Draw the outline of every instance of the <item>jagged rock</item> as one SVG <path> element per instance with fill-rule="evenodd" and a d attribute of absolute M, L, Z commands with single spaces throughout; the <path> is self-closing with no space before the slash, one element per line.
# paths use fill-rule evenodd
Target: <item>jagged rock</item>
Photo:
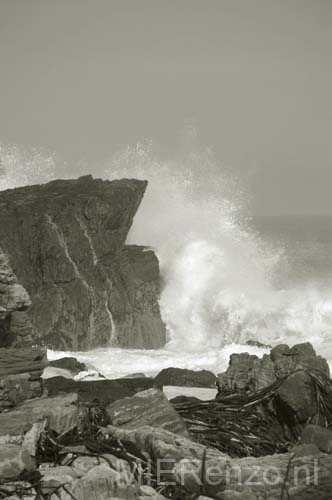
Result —
<path fill-rule="evenodd" d="M 25 311 L 31 306 L 30 298 L 26 290 L 19 283 L 8 262 L 8 258 L 0 247 L 0 347 L 6 347 L 17 343 L 24 344 L 28 344 L 31 340 L 31 336 L 33 331 L 31 323 Z"/>
<path fill-rule="evenodd" d="M 0 241 L 4 251 L 10 259 L 19 281 L 29 293 L 33 305 L 28 313 L 35 330 L 33 341 L 61 350 L 82 350 L 108 345 L 137 348 L 158 348 L 163 346 L 166 340 L 165 327 L 161 319 L 158 301 L 160 282 L 158 261 L 153 251 L 144 247 L 126 246 L 125 242 L 134 217 L 146 189 L 147 182 L 127 179 L 109 182 L 87 176 L 76 180 L 58 180 L 44 185 L 30 186 L 0 192 Z M 27 307 L 27 296 L 21 303 L 22 308 Z M 18 296 L 17 286 L 14 282 L 12 288 Z"/>
<path fill-rule="evenodd" d="M 42 395 L 42 384 L 41 375 L 47 363 L 46 350 L 40 348 L 2 349 L 0 351 L 0 411 L 4 409 L 12 407 L 28 399 L 39 397 Z"/>
<path fill-rule="evenodd" d="M 164 369 L 157 375 L 155 379 L 157 383 L 163 386 L 171 386 L 194 387 L 215 387 L 217 379 L 213 373 L 206 370 L 197 371 L 185 369 L 177 368 L 171 368 Z"/>
<path fill-rule="evenodd" d="M 318 370 L 329 376 L 329 367 L 327 361 L 320 356 L 317 356 L 313 347 L 310 343 L 296 344 L 291 349 L 286 345 L 279 345 L 272 349 L 269 355 L 265 354 L 262 358 L 247 353 L 231 354 L 229 366 L 226 372 L 218 375 L 218 384 L 220 392 L 228 392 L 232 393 L 239 392 L 252 392 L 268 386 L 277 380 L 284 377 L 294 371 L 299 369 Z"/>
<path fill-rule="evenodd" d="M 238 354 L 231 354 L 229 366 L 225 373 L 218 375 L 218 385 L 221 391 L 232 392 L 253 392 L 267 386 L 276 381 L 276 378 L 272 361 L 269 355 L 264 355 L 262 359 L 255 355 L 251 355 L 247 353 L 242 353 Z"/>
<path fill-rule="evenodd" d="M 60 394 L 74 393 L 78 395 L 81 401 L 91 403 L 96 399 L 106 404 L 112 403 L 117 400 L 132 396 L 138 392 L 157 387 L 153 379 L 147 377 L 141 378 L 128 378 L 112 380 L 105 379 L 103 380 L 81 381 L 77 381 L 60 377 L 54 377 L 44 381 L 44 386 L 49 396 L 53 397 Z"/>
<path fill-rule="evenodd" d="M 83 363 L 79 362 L 76 358 L 72 357 L 63 357 L 65 358 L 60 358 L 56 360 L 53 360 L 49 362 L 49 366 L 52 367 L 64 369 L 69 371 L 73 374 L 75 375 L 83 371 L 87 371 L 87 366 Z"/>
<path fill-rule="evenodd" d="M 309 418 L 315 416 L 318 412 L 318 403 L 316 399 L 316 393 L 313 382 L 310 375 L 304 371 L 297 371 L 292 373 L 286 378 L 278 389 L 276 395 L 276 399 L 279 410 L 283 415 L 285 420 L 289 421 L 291 427 L 307 422 Z"/>
<path fill-rule="evenodd" d="M 159 427 L 173 432 L 180 435 L 187 435 L 186 427 L 182 419 L 175 410 L 166 397 L 159 389 L 151 389 L 138 393 L 132 397 L 122 399 L 111 404 L 106 408 L 113 424 L 118 427 L 123 427 L 127 429 L 137 428 L 148 425 L 154 427 Z"/>
<path fill-rule="evenodd" d="M 69 431 L 77 426 L 78 418 L 78 408 L 75 404 L 78 400 L 76 394 L 70 394 L 51 398 L 42 398 L 26 401 L 12 411 L 0 414 L 0 436 L 22 436 L 30 430 L 35 423 L 42 422 L 47 418 L 49 429 L 54 431 L 58 434 L 64 433 Z"/>
<path fill-rule="evenodd" d="M 323 452 L 332 454 L 332 429 L 328 429 L 317 425 L 309 424 L 311 425 L 307 425 L 303 431 L 300 441 L 300 445 L 316 445 L 319 450 Z"/>

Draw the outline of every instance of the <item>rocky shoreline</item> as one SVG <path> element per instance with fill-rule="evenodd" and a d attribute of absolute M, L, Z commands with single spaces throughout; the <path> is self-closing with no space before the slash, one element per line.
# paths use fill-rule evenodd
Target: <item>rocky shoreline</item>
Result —
<path fill-rule="evenodd" d="M 309 343 L 288 348 L 284 345 L 273 348 L 269 357 L 258 358 L 245 353 L 232 356 L 227 372 L 218 376 L 219 393 L 214 400 L 204 401 L 183 398 L 170 403 L 164 394 L 160 381 L 165 375 L 165 370 L 155 378 L 136 376 L 115 380 L 77 381 L 59 377 L 42 380 L 41 373 L 47 364 L 45 349 L 0 349 L 0 383 L 3 401 L 8 402 L 0 409 L 0 498 L 8 500 L 29 499 L 65 500 L 112 499 L 208 499 L 231 500 L 292 499 L 329 500 L 332 483 L 332 383 L 325 360 L 317 355 Z M 190 370 L 167 370 L 175 385 L 190 379 Z M 192 372 L 192 379 L 198 385 L 212 386 L 206 372 Z M 34 393 L 26 389 L 27 375 L 35 374 L 33 378 L 39 389 Z M 83 367 L 73 360 L 57 361 L 57 366 Z"/>
<path fill-rule="evenodd" d="M 131 180 L 105 182 L 88 176 L 74 181 L 55 181 L 42 186 L 31 186 L 0 193 L 0 500 L 164 500 L 331 500 L 332 485 L 332 383 L 328 364 L 309 343 L 294 346 L 278 345 L 261 358 L 245 353 L 232 355 L 227 371 L 219 375 L 203 370 L 199 372 L 169 367 L 153 378 L 138 374 L 109 381 L 95 372 L 96 380 L 89 380 L 87 367 L 74 358 L 48 362 L 46 347 L 89 349 L 101 345 L 148 348 L 162 347 L 166 340 L 166 331 L 160 315 L 159 302 L 160 281 L 158 261 L 152 249 L 126 245 L 125 240 L 146 187 L 146 182 Z M 181 393 L 182 388 L 219 389 L 215 398 L 204 401 Z M 164 385 L 178 387 L 178 397 L 169 401 L 163 390 Z"/>

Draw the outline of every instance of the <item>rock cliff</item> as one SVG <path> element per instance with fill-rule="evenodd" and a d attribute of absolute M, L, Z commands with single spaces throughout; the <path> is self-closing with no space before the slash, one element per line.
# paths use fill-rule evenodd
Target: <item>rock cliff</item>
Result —
<path fill-rule="evenodd" d="M 109 182 L 87 176 L 74 180 L 58 180 L 42 185 L 24 187 L 0 192 L 0 245 L 9 259 L 19 281 L 29 293 L 32 305 L 28 313 L 34 330 L 34 342 L 58 349 L 69 350 L 84 350 L 109 345 L 136 348 L 159 348 L 165 344 L 165 327 L 161 319 L 158 301 L 159 295 L 159 263 L 153 251 L 144 247 L 124 245 L 136 212 L 144 195 L 147 182 L 127 179 Z M 28 299 L 26 295 L 25 303 L 15 309 L 26 309 Z"/>
<path fill-rule="evenodd" d="M 25 311 L 31 306 L 29 295 L 22 285 L 20 285 L 16 277 L 8 263 L 8 260 L 0 247 L 0 347 L 6 347 L 10 345 L 23 344 L 31 342 L 32 327 L 28 317 Z"/>

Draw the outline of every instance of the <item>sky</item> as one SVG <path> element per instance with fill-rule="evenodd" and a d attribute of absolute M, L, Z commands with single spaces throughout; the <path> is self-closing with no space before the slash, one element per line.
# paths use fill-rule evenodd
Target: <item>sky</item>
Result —
<path fill-rule="evenodd" d="M 332 0 L 0 0 L 0 143 L 41 149 L 55 154 L 59 162 L 66 161 L 73 173 L 80 173 L 79 164 L 85 161 L 94 175 L 98 163 L 126 145 L 150 140 L 167 155 L 176 149 L 183 130 L 189 124 L 197 129 L 201 144 L 212 147 L 219 162 L 228 166 L 244 181 L 252 195 L 252 209 L 255 214 L 332 214 L 332 29 Z"/>

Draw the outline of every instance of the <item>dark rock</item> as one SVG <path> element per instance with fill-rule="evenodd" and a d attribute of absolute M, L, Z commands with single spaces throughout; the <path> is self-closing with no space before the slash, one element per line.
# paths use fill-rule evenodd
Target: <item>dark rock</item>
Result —
<path fill-rule="evenodd" d="M 247 353 L 240 353 L 238 354 L 232 354 L 230 357 L 229 367 L 225 373 L 218 375 L 218 387 L 221 392 L 237 393 L 246 392 L 253 392 L 267 386 L 276 381 L 276 378 L 273 364 L 269 355 L 265 355 L 261 358 L 255 355 L 251 355 Z"/>
<path fill-rule="evenodd" d="M 127 429 L 136 429 L 145 426 L 159 427 L 179 435 L 187 435 L 186 427 L 182 419 L 175 410 L 161 390 L 155 389 L 151 389 L 138 393 L 131 397 L 122 399 L 111 404 L 107 408 L 107 412 L 111 419 L 113 426 L 120 427 Z"/>
<path fill-rule="evenodd" d="M 246 345 L 254 347 L 262 348 L 267 349 L 271 349 L 272 347 L 271 345 L 265 344 L 262 343 L 256 340 L 248 340 L 246 343 Z"/>
<path fill-rule="evenodd" d="M 186 403 L 198 403 L 202 402 L 200 399 L 192 396 L 185 396 L 181 395 L 183 396 L 177 396 L 169 400 L 173 405 L 181 404 Z"/>
<path fill-rule="evenodd" d="M 307 425 L 303 431 L 300 441 L 300 445 L 316 445 L 319 450 L 323 452 L 332 454 L 332 429 L 328 429 L 317 425 L 309 424 L 311 425 Z"/>
<path fill-rule="evenodd" d="M 2 349 L 0 351 L 0 411 L 6 409 L 10 408 L 28 399 L 39 397 L 42 395 L 43 387 L 41 377 L 43 371 L 47 363 L 46 350 L 40 348 Z"/>
<path fill-rule="evenodd" d="M 8 262 L 8 259 L 0 247 L 0 348 L 18 344 L 22 344 L 31 345 L 31 336 L 33 332 L 32 326 L 26 312 L 31 305 L 30 298 L 26 290 L 19 283 Z"/>
<path fill-rule="evenodd" d="M 50 397 L 56 396 L 62 394 L 73 393 L 77 394 L 80 400 L 84 402 L 91 403 L 96 399 L 106 404 L 108 404 L 123 398 L 132 396 L 138 392 L 157 387 L 153 379 L 145 377 L 143 378 L 128 378 L 112 380 L 81 381 L 77 381 L 60 377 L 54 377 L 44 381 L 44 386 Z"/>
<path fill-rule="evenodd" d="M 209 387 L 207 388 L 215 387 L 217 379 L 213 373 L 206 370 L 196 371 L 178 368 L 171 368 L 164 369 L 155 377 L 155 381 L 159 384 L 163 386 L 171 386 L 194 387 Z"/>
<path fill-rule="evenodd" d="M 317 414 L 318 408 L 315 389 L 310 375 L 304 371 L 296 371 L 287 377 L 278 389 L 276 394 L 278 406 L 283 415 L 284 419 L 288 417 L 290 425 L 302 424 L 308 421 L 309 418 Z"/>
<path fill-rule="evenodd" d="M 328 376 L 330 375 L 329 367 L 327 361 L 320 356 L 317 356 L 313 347 L 310 343 L 296 344 L 291 348 L 283 344 L 277 346 L 271 350 L 270 355 L 265 355 L 261 358 L 255 355 L 251 355 L 247 353 L 231 354 L 229 366 L 226 372 L 218 375 L 218 384 L 220 392 L 252 392 L 268 386 L 277 380 L 282 378 L 297 370 L 318 370 Z"/>
<path fill-rule="evenodd" d="M 24 187 L 0 192 L 0 242 L 4 252 L 9 258 L 19 281 L 29 293 L 33 305 L 28 312 L 34 329 L 33 342 L 62 350 L 84 350 L 107 345 L 137 348 L 160 348 L 166 343 L 165 327 L 161 319 L 158 300 L 160 288 L 159 263 L 153 251 L 144 247 L 126 246 L 125 242 L 136 212 L 145 192 L 147 182 L 127 179 L 109 182 L 87 176 L 76 180 L 61 180 L 42 185 Z M 8 340 L 8 317 L 1 312 L 0 335 Z M 25 310 L 28 304 L 26 296 L 19 306 L 15 305 L 14 310 Z M 23 331 L 21 319 L 16 318 L 16 329 Z"/>
<path fill-rule="evenodd" d="M 49 366 L 57 368 L 59 368 L 67 370 L 73 373 L 73 374 L 77 374 L 83 371 L 87 370 L 86 364 L 79 362 L 76 358 L 72 357 L 65 357 L 55 360 L 49 362 Z"/>
<path fill-rule="evenodd" d="M 146 375 L 143 373 L 132 373 L 134 374 L 129 374 L 124 377 L 125 378 L 146 378 Z"/>

